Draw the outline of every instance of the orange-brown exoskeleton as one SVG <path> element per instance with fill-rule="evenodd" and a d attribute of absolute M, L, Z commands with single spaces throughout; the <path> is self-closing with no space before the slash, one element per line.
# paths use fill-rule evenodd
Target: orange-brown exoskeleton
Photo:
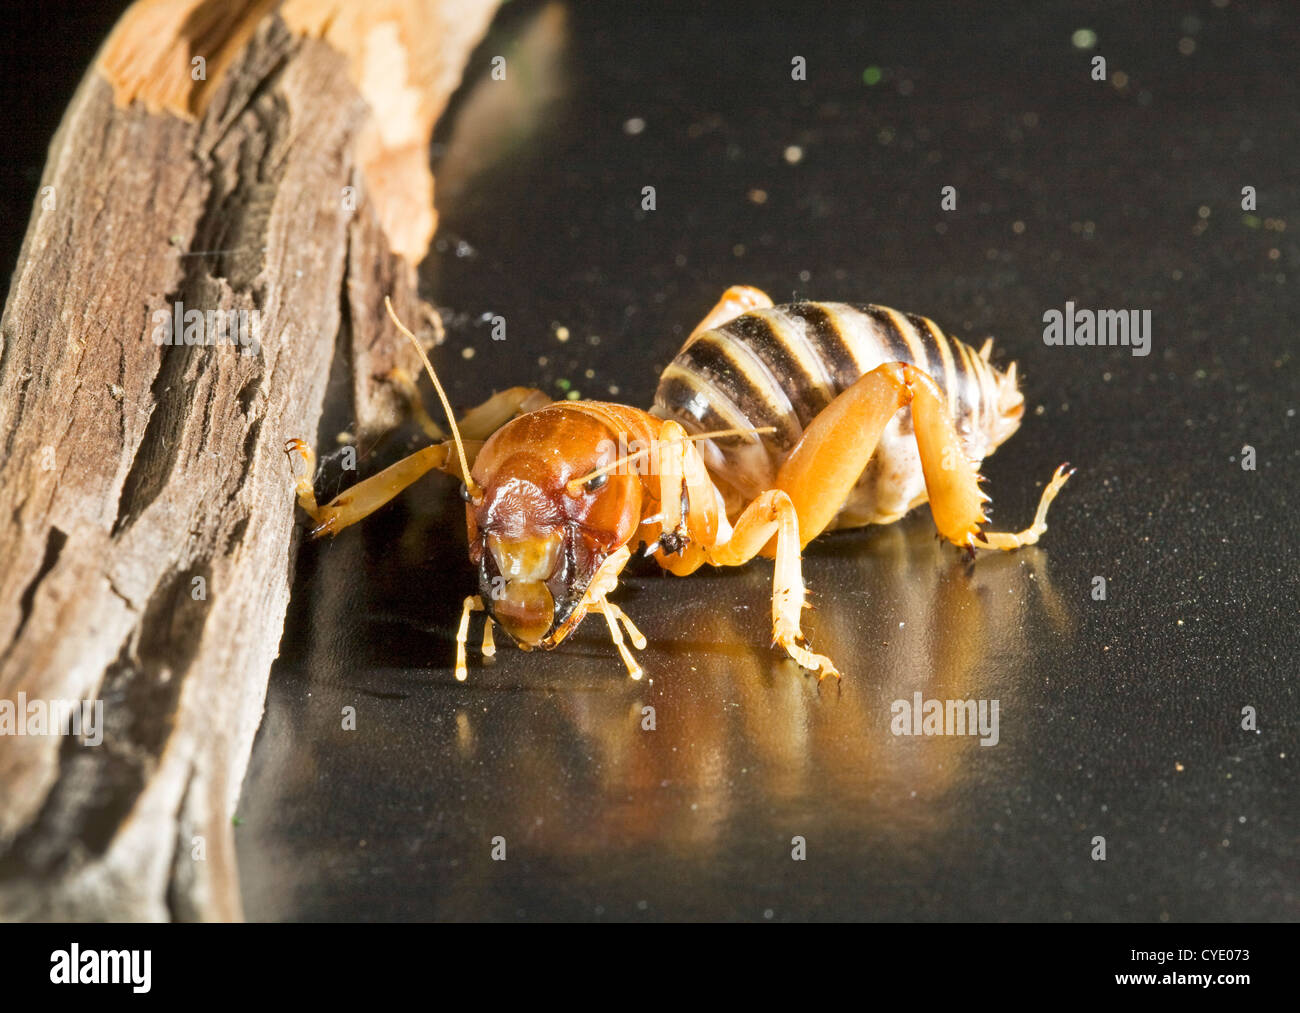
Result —
<path fill-rule="evenodd" d="M 298 483 L 298 501 L 314 520 L 313 535 L 331 534 L 365 517 L 428 471 L 438 468 L 463 478 L 471 562 L 479 569 L 479 593 L 465 599 L 457 639 L 456 678 L 467 677 L 465 646 L 472 612 L 487 610 L 482 651 L 493 654 L 493 620 L 523 649 L 556 647 L 592 611 L 601 613 L 632 677 L 643 674 L 622 633 L 641 649 L 646 640 L 623 611 L 608 598 L 633 550 L 642 547 L 672 574 L 687 575 L 705 564 L 736 567 L 759 555 L 776 559 L 772 603 L 773 644 L 820 678 L 839 674 L 831 660 L 806 648 L 800 626 L 806 595 L 801 573 L 801 548 L 828 528 L 892 522 L 927 499 L 940 535 L 970 553 L 979 548 L 1008 550 L 1036 542 L 1046 529 L 1047 508 L 1070 475 L 1062 464 L 1044 490 L 1034 522 L 1020 533 L 986 532 L 978 464 L 1017 428 L 1024 409 L 1014 364 L 1004 373 L 990 365 L 991 340 L 979 352 L 945 335 L 929 320 L 880 307 L 806 302 L 777 307 L 757 289 L 734 286 L 693 332 L 663 374 L 652 411 L 599 401 L 552 401 L 539 391 L 519 386 L 496 395 L 457 422 L 424 351 L 388 307 L 396 325 L 415 343 L 450 421 L 453 438 L 428 446 L 318 508 L 311 483 L 315 458 L 300 439 L 287 446 L 309 465 Z M 418 406 L 415 413 L 435 439 L 442 435 Z"/>

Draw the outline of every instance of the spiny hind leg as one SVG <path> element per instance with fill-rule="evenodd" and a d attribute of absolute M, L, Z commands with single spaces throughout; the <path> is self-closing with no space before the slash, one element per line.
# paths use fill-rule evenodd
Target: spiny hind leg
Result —
<path fill-rule="evenodd" d="M 688 341 L 699 333 L 719 327 L 738 316 L 753 310 L 771 308 L 774 304 L 770 297 L 762 291 L 752 286 L 738 285 L 729 287 L 714 307 L 693 330 Z"/>
<path fill-rule="evenodd" d="M 837 513 L 874 452 L 885 426 L 899 409 L 909 404 L 926 488 L 934 521 L 943 538 L 968 551 L 978 547 L 1010 549 L 1034 542 L 1045 529 L 1046 509 L 1067 478 L 1060 469 L 1044 494 L 1034 526 L 1015 534 L 994 533 L 980 542 L 987 496 L 979 489 L 976 465 L 967 458 L 941 390 L 931 376 L 908 363 L 886 363 L 860 378 L 826 407 L 811 423 L 778 472 L 777 486 L 787 492 L 797 508 L 804 545 L 823 531 Z"/>
<path fill-rule="evenodd" d="M 718 566 L 739 566 L 752 559 L 775 537 L 776 546 L 772 602 L 773 644 L 780 647 L 803 668 L 818 673 L 819 682 L 828 676 L 841 677 L 830 658 L 805 649 L 800 617 L 806 605 L 806 594 L 801 571 L 799 517 L 789 496 L 781 490 L 770 490 L 761 494 L 748 505 L 737 520 L 728 540 L 705 548 L 704 555 L 708 562 Z"/>
<path fill-rule="evenodd" d="M 400 460 L 383 471 L 352 486 L 326 505 L 318 506 L 312 484 L 315 470 L 315 455 L 305 441 L 291 438 L 284 447 L 291 460 L 296 453 L 306 464 L 305 472 L 297 477 L 296 488 L 298 503 L 315 522 L 309 537 L 317 538 L 327 534 L 335 534 L 371 514 L 429 471 L 443 468 L 459 475 L 459 461 L 451 454 L 454 444 L 444 443 L 424 448 Z"/>
<path fill-rule="evenodd" d="M 1017 533 L 983 532 L 983 526 L 987 521 L 982 504 L 990 499 L 978 488 L 977 464 L 966 458 L 941 391 L 929 376 L 913 367 L 907 367 L 908 382 L 913 391 L 912 410 L 916 438 L 932 512 L 937 527 L 945 538 L 972 553 L 977 547 L 1007 551 L 1035 543 L 1047 529 L 1046 518 L 1048 507 L 1073 472 L 1066 472 L 1067 465 L 1060 466 L 1043 492 L 1033 525 Z"/>
<path fill-rule="evenodd" d="M 941 535 L 956 546 L 970 550 L 974 539 L 986 521 L 983 505 L 990 498 L 979 489 L 978 465 L 967 457 L 948 408 L 946 398 L 934 380 L 926 373 L 912 366 L 905 366 L 903 372 L 912 394 L 911 409 L 916 442 L 934 522 Z"/>
<path fill-rule="evenodd" d="M 812 420 L 778 471 L 776 486 L 788 495 L 798 516 L 800 542 L 806 545 L 821 534 L 837 516 L 874 454 L 884 430 L 900 409 L 912 401 L 913 395 L 903 363 L 886 363 L 867 373 L 839 395 Z"/>
<path fill-rule="evenodd" d="M 1076 469 L 1064 470 L 1070 467 L 1067 462 L 1057 468 L 1051 480 L 1043 491 L 1033 523 L 1027 528 L 1017 533 L 997 532 L 982 532 L 976 536 L 975 547 L 1009 551 L 1024 546 L 1035 544 L 1047 529 L 1046 518 L 1048 507 Z"/>

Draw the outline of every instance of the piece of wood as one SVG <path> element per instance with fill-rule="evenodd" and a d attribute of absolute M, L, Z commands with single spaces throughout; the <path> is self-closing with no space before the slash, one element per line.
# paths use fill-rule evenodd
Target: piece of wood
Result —
<path fill-rule="evenodd" d="M 381 378 L 392 365 L 414 366 L 381 311 L 384 294 L 413 323 L 430 313 L 417 297 L 415 269 L 435 229 L 427 143 L 473 45 L 485 30 L 497 0 L 393 0 L 373 4 L 200 0 L 141 0 L 124 15 L 73 99 L 55 139 L 0 324 L 0 818 L 0 919 L 235 919 L 241 915 L 231 822 L 284 622 L 297 535 L 286 437 L 314 438 L 335 348 L 350 359 L 358 436 L 393 424 L 401 400 Z M 102 702 L 102 744 L 5 729 L 5 716 L 54 700 Z M 224 343 L 216 315 L 187 331 L 205 344 L 157 343 L 178 305 L 186 311 L 247 311 L 244 345 Z"/>

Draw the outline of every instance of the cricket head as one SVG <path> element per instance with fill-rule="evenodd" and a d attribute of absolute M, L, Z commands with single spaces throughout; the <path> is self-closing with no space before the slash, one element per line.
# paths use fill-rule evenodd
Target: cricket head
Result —
<path fill-rule="evenodd" d="M 574 407 L 557 404 L 513 419 L 486 441 L 472 468 L 474 495 L 468 482 L 465 491 L 469 558 L 478 571 L 479 593 L 491 618 L 523 649 L 552 649 L 575 629 L 593 603 L 612 591 L 630 553 L 626 546 L 639 524 L 642 488 L 635 475 L 607 473 L 585 478 L 615 460 L 610 430 L 596 418 Z"/>
<path fill-rule="evenodd" d="M 452 434 L 466 508 L 470 561 L 478 568 L 480 597 L 490 615 L 520 647 L 549 649 L 559 644 L 581 621 L 587 610 L 613 590 L 630 553 L 627 544 L 639 525 L 642 486 L 636 476 L 618 468 L 610 416 L 592 403 L 584 411 L 578 403 L 556 404 L 519 416 L 497 430 L 478 451 L 472 466 L 447 395 L 419 339 L 398 317 L 389 298 L 385 298 L 386 312 L 417 353 L 439 397 Z"/>

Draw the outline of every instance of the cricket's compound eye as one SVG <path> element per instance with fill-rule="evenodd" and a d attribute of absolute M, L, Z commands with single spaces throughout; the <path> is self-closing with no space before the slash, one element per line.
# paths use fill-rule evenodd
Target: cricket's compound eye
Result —
<path fill-rule="evenodd" d="M 518 643 L 527 646 L 535 646 L 543 640 L 554 625 L 555 601 L 545 582 L 555 571 L 560 560 L 564 539 L 563 531 L 556 530 L 546 535 L 516 539 L 506 539 L 494 533 L 487 534 L 486 544 L 499 575 L 505 579 L 504 587 L 492 595 L 491 608 L 493 616 Z"/>

